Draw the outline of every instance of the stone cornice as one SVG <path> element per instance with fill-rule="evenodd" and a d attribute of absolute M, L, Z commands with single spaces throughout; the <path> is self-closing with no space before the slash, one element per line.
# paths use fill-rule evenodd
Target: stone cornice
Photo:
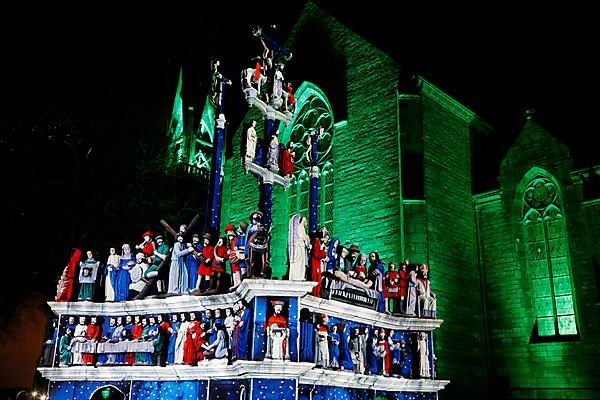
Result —
<path fill-rule="evenodd" d="M 446 380 L 412 379 L 396 378 L 377 375 L 363 375 L 345 371 L 337 371 L 314 368 L 314 364 L 304 362 L 300 363 L 268 360 L 260 361 L 238 361 L 228 366 L 224 361 L 212 360 L 206 364 L 199 366 L 190 366 L 176 365 L 165 367 L 152 366 L 114 367 L 90 367 L 80 366 L 64 368 L 37 368 L 43 377 L 52 381 L 172 381 L 218 379 L 247 379 L 252 378 L 269 379 L 298 379 L 300 384 L 358 388 L 365 389 L 369 388 L 381 391 L 391 391 L 436 392 L 444 388 L 450 382 Z"/>
<path fill-rule="evenodd" d="M 91 315 L 114 316 L 141 314 L 179 313 L 229 307 L 241 299 L 249 302 L 256 296 L 283 297 L 300 297 L 300 307 L 306 307 L 312 312 L 323 313 L 367 325 L 389 329 L 415 331 L 431 331 L 438 328 L 444 321 L 440 319 L 428 319 L 412 317 L 401 317 L 385 314 L 372 310 L 333 300 L 318 298 L 308 294 L 317 283 L 310 281 L 298 281 L 255 279 L 245 279 L 235 292 L 224 294 L 205 296 L 179 295 L 163 298 L 154 298 L 116 303 L 68 302 L 48 302 L 49 306 L 56 315 Z"/>
<path fill-rule="evenodd" d="M 444 320 L 439 319 L 427 319 L 412 317 L 401 317 L 385 314 L 372 310 L 336 301 L 318 298 L 311 295 L 307 295 L 300 299 L 300 306 L 308 308 L 311 312 L 322 313 L 368 325 L 397 330 L 422 331 L 431 331 L 440 327 Z"/>
<path fill-rule="evenodd" d="M 263 183 L 277 184 L 284 188 L 285 191 L 289 187 L 290 181 L 290 177 L 283 177 L 273 172 L 250 161 L 245 161 L 244 166 L 245 170 L 251 172 L 255 176 L 261 178 Z"/>
<path fill-rule="evenodd" d="M 473 201 L 476 206 L 481 206 L 496 202 L 501 200 L 501 189 L 496 189 L 490 191 L 473 195 Z"/>
<path fill-rule="evenodd" d="M 421 88 L 421 93 L 439 104 L 443 107 L 448 110 L 468 124 L 473 124 L 480 132 L 487 134 L 493 130 L 493 127 L 479 117 L 471 110 L 428 81 L 422 77 L 419 77 L 419 85 Z"/>
<path fill-rule="evenodd" d="M 365 375 L 348 372 L 328 370 L 326 369 L 312 369 L 300 377 L 299 382 L 301 384 L 330 386 L 341 387 L 348 387 L 366 389 L 373 389 L 379 391 L 408 392 L 436 392 L 444 388 L 450 382 L 446 380 L 414 379 L 395 378 L 378 375 Z"/>
<path fill-rule="evenodd" d="M 194 296 L 186 294 L 178 295 L 162 298 L 148 298 L 141 300 L 113 303 L 71 302 L 47 302 L 51 309 L 56 315 L 66 314 L 77 315 L 93 315 L 114 316 L 143 313 L 148 314 L 171 313 L 198 311 L 220 308 L 231 306 L 237 301 L 243 299 L 249 302 L 256 296 L 300 297 L 311 291 L 317 283 L 310 281 L 299 281 L 252 279 L 245 279 L 235 292 L 224 294 L 205 296 Z"/>
<path fill-rule="evenodd" d="M 422 93 L 442 106 L 450 111 L 465 122 L 470 124 L 473 120 L 477 118 L 476 114 L 443 91 L 424 78 L 420 77 L 419 79 L 419 83 L 421 87 Z"/>

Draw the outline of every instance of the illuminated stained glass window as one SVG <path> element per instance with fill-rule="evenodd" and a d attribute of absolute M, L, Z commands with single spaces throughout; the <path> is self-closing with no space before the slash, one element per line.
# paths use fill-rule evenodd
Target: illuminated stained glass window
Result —
<path fill-rule="evenodd" d="M 318 220 L 320 226 L 326 226 L 329 231 L 333 232 L 333 203 L 334 167 L 331 155 L 333 150 L 333 137 L 334 123 L 331 105 L 322 91 L 312 84 L 306 82 L 301 85 L 296 93 L 296 105 L 298 109 L 291 124 L 286 128 L 283 136 L 294 142 L 293 152 L 295 152 L 294 175 L 290 181 L 289 194 L 289 213 L 290 217 L 296 212 L 308 218 L 310 180 L 309 173 L 310 166 L 307 157 L 307 138 L 310 130 L 317 129 L 320 125 L 324 130 L 318 144 L 318 165 L 320 170 Z"/>
<path fill-rule="evenodd" d="M 558 185 L 548 176 L 538 174 L 528 182 L 523 193 L 522 221 L 524 226 L 527 248 L 527 259 L 529 275 L 531 279 L 536 316 L 537 333 L 539 337 L 547 337 L 569 335 L 577 335 L 577 330 L 567 233 L 564 217 L 562 211 L 560 192 Z"/>

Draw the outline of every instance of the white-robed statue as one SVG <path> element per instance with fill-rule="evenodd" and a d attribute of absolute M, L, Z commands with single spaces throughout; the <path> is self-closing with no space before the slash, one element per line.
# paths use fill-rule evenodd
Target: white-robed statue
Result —
<path fill-rule="evenodd" d="M 424 264 L 419 267 L 416 280 L 416 287 L 418 294 L 419 308 L 421 317 L 430 318 L 436 318 L 436 298 L 435 293 L 431 292 L 430 283 L 428 276 L 428 266 Z"/>
<path fill-rule="evenodd" d="M 430 378 L 429 354 L 428 339 L 428 335 L 423 332 L 418 333 L 417 347 L 419 355 L 419 377 L 424 378 Z"/>
<path fill-rule="evenodd" d="M 288 238 L 289 279 L 299 281 L 305 280 L 306 268 L 308 264 L 308 252 L 310 241 L 306 231 L 306 227 L 307 219 L 298 214 L 294 214 L 289 223 Z"/>
<path fill-rule="evenodd" d="M 315 362 L 316 366 L 324 368 L 329 368 L 329 361 L 330 357 L 329 352 L 328 334 L 329 328 L 328 329 L 329 319 L 325 313 L 320 316 L 320 322 L 316 326 L 315 353 L 314 351 Z"/>
<path fill-rule="evenodd" d="M 115 301 L 115 288 L 117 285 L 117 276 L 119 268 L 120 256 L 116 252 L 116 248 L 110 248 L 110 254 L 106 263 L 106 267 L 105 274 L 106 272 L 105 285 L 105 294 L 106 302 L 111 302 Z"/>

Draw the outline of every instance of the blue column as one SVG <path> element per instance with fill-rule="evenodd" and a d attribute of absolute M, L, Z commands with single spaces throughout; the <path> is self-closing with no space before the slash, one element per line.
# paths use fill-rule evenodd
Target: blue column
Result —
<path fill-rule="evenodd" d="M 268 231 L 272 222 L 272 201 L 273 181 L 262 177 L 262 182 L 260 183 L 259 200 L 259 205 L 258 203 L 259 210 L 263 212 L 263 223 Z"/>
<path fill-rule="evenodd" d="M 310 181 L 309 204 L 309 231 L 312 233 L 317 231 L 318 227 L 318 205 L 319 169 L 317 165 L 318 163 L 318 132 L 314 131 L 310 133 L 311 143 L 311 152 L 310 150 L 311 158 Z"/>
<path fill-rule="evenodd" d="M 219 117 L 215 120 L 216 124 L 215 135 L 213 142 L 213 153 L 211 161 L 211 174 L 209 190 L 209 208 L 208 212 L 209 220 L 208 226 L 211 231 L 219 231 L 220 219 L 221 182 L 220 176 L 222 165 L 222 157 L 224 137 L 224 132 L 225 118 L 223 114 L 219 114 Z"/>
<path fill-rule="evenodd" d="M 290 330 L 289 345 L 289 351 L 290 361 L 298 362 L 299 360 L 298 340 L 299 324 L 299 315 L 298 298 L 294 297 L 289 298 L 288 317 L 288 325 Z"/>
<path fill-rule="evenodd" d="M 213 149 L 211 161 L 211 171 L 208 197 L 209 201 L 207 213 L 208 229 L 212 231 L 219 231 L 220 219 L 221 183 L 222 156 L 224 139 L 224 131 L 226 119 L 225 119 L 223 102 L 226 79 L 221 76 L 219 84 L 219 95 L 216 112 L 217 116 L 215 120 L 215 132 L 213 140 Z"/>
<path fill-rule="evenodd" d="M 255 297 L 254 319 L 251 359 L 255 361 L 264 360 L 265 356 L 266 348 L 266 297 Z"/>

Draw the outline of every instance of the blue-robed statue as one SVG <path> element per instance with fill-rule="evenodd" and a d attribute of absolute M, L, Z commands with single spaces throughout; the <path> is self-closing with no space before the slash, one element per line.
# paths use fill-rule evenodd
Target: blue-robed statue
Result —
<path fill-rule="evenodd" d="M 346 324 L 342 324 L 340 354 L 340 367 L 345 370 L 353 371 L 354 367 L 354 364 L 352 360 L 352 356 L 349 348 L 350 334 L 349 335 L 350 326 Z"/>
<path fill-rule="evenodd" d="M 251 310 L 244 305 L 242 301 L 239 301 L 236 305 L 237 312 L 236 321 L 236 325 L 234 333 L 234 357 L 237 359 L 247 359 L 248 355 L 248 333 L 250 324 Z"/>

